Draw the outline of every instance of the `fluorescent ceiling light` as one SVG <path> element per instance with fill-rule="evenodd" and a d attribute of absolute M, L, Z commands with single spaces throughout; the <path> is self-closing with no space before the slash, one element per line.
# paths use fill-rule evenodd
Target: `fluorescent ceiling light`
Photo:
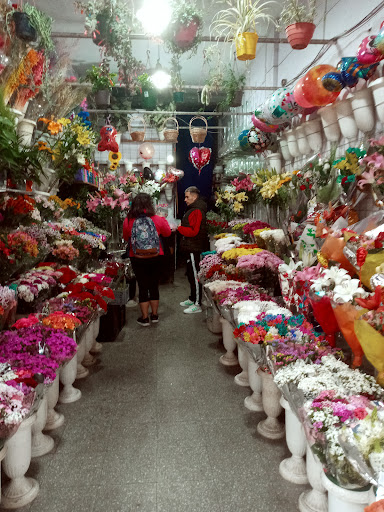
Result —
<path fill-rule="evenodd" d="M 169 25 L 172 15 L 172 11 L 168 0 L 144 0 L 143 7 L 137 11 L 137 16 L 144 28 L 145 32 L 157 36 L 161 35 Z"/>

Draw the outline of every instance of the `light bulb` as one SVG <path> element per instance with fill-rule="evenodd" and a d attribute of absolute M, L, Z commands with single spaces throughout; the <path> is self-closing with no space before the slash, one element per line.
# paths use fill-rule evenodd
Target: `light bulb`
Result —
<path fill-rule="evenodd" d="M 145 0 L 142 8 L 137 11 L 137 17 L 141 22 L 146 33 L 149 33 L 155 35 L 161 35 L 169 24 L 172 15 L 172 11 L 168 0 Z"/>
<path fill-rule="evenodd" d="M 157 69 L 153 75 L 151 76 L 151 80 L 154 86 L 158 89 L 163 89 L 169 86 L 171 80 L 171 76 L 167 72 L 162 69 Z"/>
<path fill-rule="evenodd" d="M 167 162 L 168 164 L 172 164 L 174 162 L 174 158 L 173 155 L 168 155 L 167 158 Z"/>

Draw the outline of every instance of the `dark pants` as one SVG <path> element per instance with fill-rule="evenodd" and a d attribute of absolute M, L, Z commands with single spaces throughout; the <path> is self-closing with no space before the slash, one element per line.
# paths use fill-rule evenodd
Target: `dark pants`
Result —
<path fill-rule="evenodd" d="M 134 277 L 128 281 L 129 291 L 129 300 L 133 300 L 135 298 L 136 292 L 136 278 Z"/>
<path fill-rule="evenodd" d="M 190 294 L 189 299 L 197 305 L 201 305 L 202 295 L 202 285 L 198 281 L 197 274 L 199 270 L 200 252 L 192 252 L 187 254 L 187 276 L 190 286 Z"/>
<path fill-rule="evenodd" d="M 136 258 L 132 257 L 131 260 L 133 269 L 138 283 L 139 291 L 139 303 L 146 302 L 153 300 L 159 300 L 159 290 L 160 268 L 160 257 L 144 259 Z"/>

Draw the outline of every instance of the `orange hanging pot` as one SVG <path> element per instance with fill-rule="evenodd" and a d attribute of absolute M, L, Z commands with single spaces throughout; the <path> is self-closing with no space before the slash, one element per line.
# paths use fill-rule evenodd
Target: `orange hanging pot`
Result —
<path fill-rule="evenodd" d="M 313 23 L 305 22 L 298 22 L 300 23 L 295 23 L 288 26 L 285 29 L 288 41 L 292 48 L 298 50 L 306 48 L 312 38 L 314 31 L 316 27 Z"/>
<path fill-rule="evenodd" d="M 242 61 L 251 60 L 255 59 L 256 53 L 256 49 L 258 38 L 258 34 L 255 32 L 245 32 L 238 35 L 235 40 L 237 58 Z"/>

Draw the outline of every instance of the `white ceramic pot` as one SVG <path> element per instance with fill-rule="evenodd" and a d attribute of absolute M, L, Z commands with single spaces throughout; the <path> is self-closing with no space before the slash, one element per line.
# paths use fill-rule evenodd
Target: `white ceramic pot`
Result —
<path fill-rule="evenodd" d="M 376 110 L 377 115 L 380 121 L 384 124 L 384 77 L 380 77 L 370 83 L 368 87 L 371 89 Z"/>
<path fill-rule="evenodd" d="M 220 315 L 216 312 L 214 310 L 212 317 L 207 319 L 207 326 L 210 332 L 214 333 L 215 334 L 221 334 L 223 330 L 222 325 L 220 321 Z"/>
<path fill-rule="evenodd" d="M 326 139 L 331 142 L 335 142 L 339 141 L 341 135 L 337 117 L 336 108 L 334 104 L 332 104 L 327 106 L 323 107 L 318 110 L 319 115 L 320 115 Z"/>
<path fill-rule="evenodd" d="M 46 423 L 48 410 L 47 405 L 47 398 L 45 393 L 36 412 L 36 419 L 32 426 L 32 457 L 38 457 L 44 455 L 48 453 L 52 450 L 54 446 L 54 442 L 53 438 L 49 436 L 42 433 Z"/>
<path fill-rule="evenodd" d="M 237 385 L 244 387 L 249 387 L 248 368 L 248 352 L 242 344 L 243 343 L 241 340 L 237 340 L 238 352 L 238 358 L 239 364 L 242 370 L 241 372 L 234 377 L 234 380 Z"/>
<path fill-rule="evenodd" d="M 354 115 L 352 109 L 351 98 L 348 98 L 341 101 L 336 102 L 335 105 L 337 116 L 338 121 L 341 132 L 343 136 L 350 140 L 355 140 L 358 134 L 358 130 Z"/>
<path fill-rule="evenodd" d="M 233 328 L 231 324 L 227 320 L 220 316 L 220 321 L 222 325 L 223 341 L 224 346 L 227 352 L 220 357 L 220 361 L 223 365 L 228 366 L 234 366 L 238 365 L 238 360 L 234 352 L 236 348 L 236 342 L 233 336 Z"/>
<path fill-rule="evenodd" d="M 31 459 L 31 451 L 32 437 L 31 428 L 36 419 L 36 414 L 34 414 L 22 422 L 18 430 L 11 438 L 6 441 L 7 452 L 3 461 L 3 467 L 5 474 L 9 477 L 10 481 L 4 485 L 2 493 L 2 507 L 9 509 L 14 509 L 25 506 L 31 502 L 37 497 L 39 490 L 39 484 L 35 479 L 24 477 L 29 467 Z"/>
<path fill-rule="evenodd" d="M 59 395 L 59 376 L 58 371 L 56 377 L 52 385 L 48 388 L 47 395 L 47 404 L 48 408 L 47 419 L 44 430 L 48 431 L 56 429 L 63 425 L 64 421 L 64 415 L 58 412 L 54 409 L 58 401 Z"/>
<path fill-rule="evenodd" d="M 268 156 L 268 159 L 270 168 L 275 169 L 277 173 L 281 173 L 281 169 L 282 165 L 281 161 L 281 157 L 280 153 L 273 153 Z"/>
<path fill-rule="evenodd" d="M 311 147 L 310 147 L 306 136 L 304 127 L 301 125 L 295 128 L 295 130 L 297 141 L 299 152 L 303 155 L 307 155 L 312 152 L 311 151 Z"/>
<path fill-rule="evenodd" d="M 262 383 L 261 378 L 258 372 L 258 366 L 251 356 L 248 356 L 248 375 L 250 387 L 253 392 L 250 396 L 246 397 L 244 401 L 244 406 L 249 410 L 255 412 L 259 412 L 263 411 L 262 396 Z"/>
<path fill-rule="evenodd" d="M 280 147 L 283 158 L 286 161 L 290 161 L 291 159 L 292 158 L 288 148 L 288 143 L 285 139 L 281 139 L 280 142 Z"/>
<path fill-rule="evenodd" d="M 167 183 L 164 188 L 165 196 L 165 197 L 168 202 L 171 202 L 173 197 L 173 184 L 169 183 Z"/>
<path fill-rule="evenodd" d="M 90 351 L 92 348 L 94 340 L 94 336 L 93 338 L 94 332 L 93 323 L 91 323 L 88 327 L 85 334 L 84 333 L 85 339 L 85 354 L 83 359 L 82 364 L 83 365 L 87 367 L 94 365 L 96 362 L 96 358 L 91 355 Z"/>
<path fill-rule="evenodd" d="M 282 395 L 280 402 L 285 411 L 286 442 L 292 456 L 282 461 L 279 467 L 279 472 L 284 479 L 295 484 L 304 484 L 308 483 L 307 471 L 304 456 L 306 452 L 307 442 L 304 432 L 303 427 L 301 423 L 293 412 L 287 400 Z"/>
<path fill-rule="evenodd" d="M 296 137 L 296 133 L 292 130 L 288 130 L 286 133 L 286 137 L 290 154 L 292 158 L 296 158 L 300 156 L 300 151 L 299 151 L 297 142 Z"/>
<path fill-rule="evenodd" d="M 299 498 L 299 508 L 300 512 L 328 512 L 328 503 L 326 490 L 322 482 L 323 467 L 317 457 L 313 453 L 308 444 L 307 445 L 306 460 L 308 481 L 312 488 L 311 490 L 302 493 Z"/>
<path fill-rule="evenodd" d="M 370 488 L 363 491 L 346 489 L 335 484 L 322 472 L 322 482 L 325 488 L 328 492 L 328 512 L 364 512 L 365 507 L 367 507 L 371 498 Z"/>
<path fill-rule="evenodd" d="M 282 408 L 280 403 L 281 395 L 280 391 L 274 382 L 272 375 L 259 369 L 258 372 L 262 381 L 262 401 L 264 410 L 267 415 L 266 419 L 260 422 L 257 426 L 257 431 L 263 436 L 269 439 L 279 439 L 284 437 L 285 433 L 284 427 L 277 419 L 281 412 Z"/>
<path fill-rule="evenodd" d="M 371 88 L 364 88 L 354 93 L 351 99 L 352 108 L 354 116 L 358 129 L 364 133 L 368 133 L 373 131 L 375 127 L 375 122 L 374 101 Z"/>
<path fill-rule="evenodd" d="M 307 137 L 308 144 L 313 151 L 318 152 L 321 150 L 323 142 L 322 131 L 321 120 L 318 118 L 304 122 L 303 124 L 304 130 Z"/>
<path fill-rule="evenodd" d="M 79 344 L 78 343 L 77 356 L 77 370 L 76 379 L 81 379 L 86 378 L 89 374 L 89 370 L 82 366 L 82 362 L 85 356 L 86 350 L 86 337 L 87 337 L 86 333 L 84 333 Z"/>
<path fill-rule="evenodd" d="M 19 120 L 17 127 L 17 132 L 20 137 L 21 143 L 22 145 L 26 146 L 30 146 L 31 144 L 33 133 L 36 126 L 36 122 L 32 121 L 33 120 L 22 118 L 24 119 Z"/>
<path fill-rule="evenodd" d="M 9 110 L 14 114 L 15 118 L 15 125 L 17 126 L 20 120 L 23 119 L 24 115 L 24 113 L 22 111 L 12 108 Z"/>
<path fill-rule="evenodd" d="M 76 378 L 77 370 L 77 352 L 72 359 L 63 366 L 60 370 L 60 380 L 64 387 L 63 388 L 59 395 L 59 403 L 71 403 L 76 401 L 80 399 L 82 394 L 80 390 L 72 386 Z"/>
<path fill-rule="evenodd" d="M 159 129 L 161 130 L 157 130 L 158 136 L 160 141 L 164 141 L 165 139 L 164 133 L 163 129 Z"/>
<path fill-rule="evenodd" d="M 102 351 L 102 344 L 96 341 L 99 333 L 100 327 L 100 317 L 98 316 L 96 320 L 92 323 L 93 327 L 93 343 L 91 351 L 91 353 L 98 354 Z"/>

